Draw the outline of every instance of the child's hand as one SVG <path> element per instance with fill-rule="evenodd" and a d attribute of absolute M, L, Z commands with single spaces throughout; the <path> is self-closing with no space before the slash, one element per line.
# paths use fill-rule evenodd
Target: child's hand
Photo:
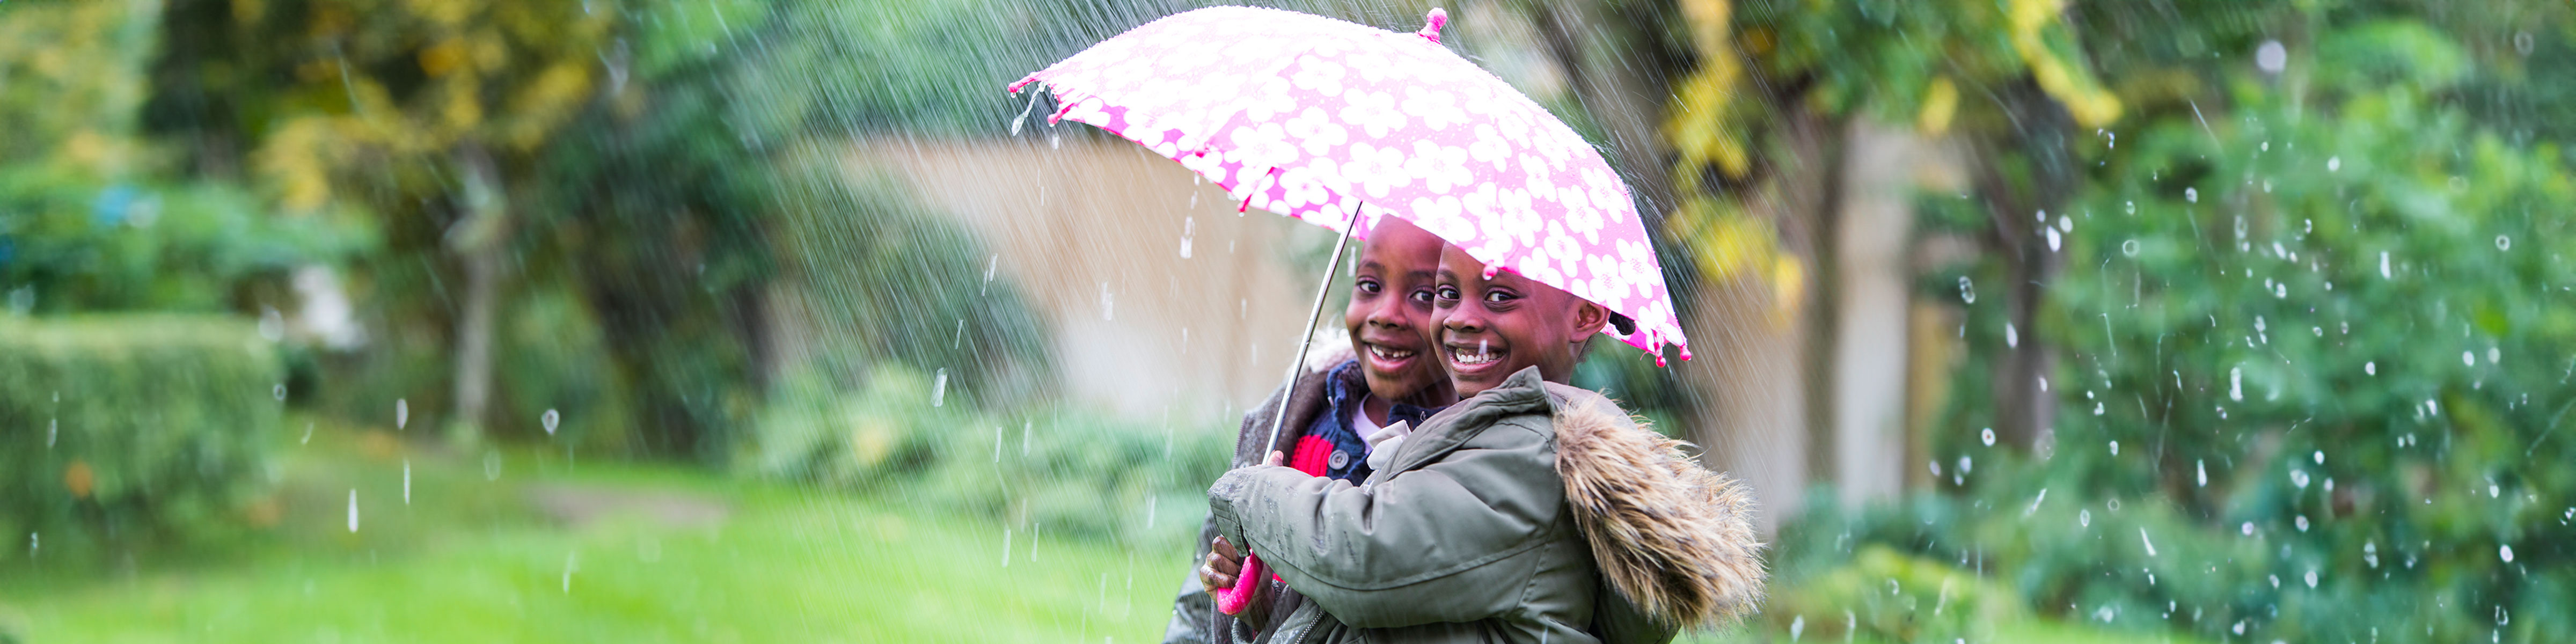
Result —
<path fill-rule="evenodd" d="M 1212 592 L 1218 589 L 1229 588 L 1234 586 L 1242 568 L 1243 557 L 1233 545 L 1221 536 L 1211 543 L 1211 550 L 1206 561 L 1198 572 L 1203 586 Z"/>
<path fill-rule="evenodd" d="M 1284 452 L 1278 451 L 1272 451 L 1265 459 L 1263 464 L 1273 466 L 1284 464 Z"/>

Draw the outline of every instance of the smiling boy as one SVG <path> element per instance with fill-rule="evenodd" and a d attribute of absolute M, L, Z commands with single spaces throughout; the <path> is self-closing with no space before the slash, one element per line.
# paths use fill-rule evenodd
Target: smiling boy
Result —
<path fill-rule="evenodd" d="M 1370 475 L 1374 440 L 1391 437 L 1382 427 L 1414 425 L 1455 399 L 1431 340 L 1431 315 L 1442 240 L 1399 217 L 1381 217 L 1371 229 L 1355 266 L 1352 289 L 1344 320 L 1351 341 L 1350 348 L 1317 361 L 1326 367 L 1302 374 L 1294 395 L 1286 395 L 1288 415 L 1277 445 L 1261 445 L 1283 396 L 1277 392 L 1246 418 L 1240 429 L 1234 467 L 1250 466 L 1272 451 L 1282 452 L 1288 466 L 1300 475 L 1321 480 L 1360 481 Z M 1282 583 L 1265 580 L 1242 615 L 1215 615 L 1208 589 L 1234 586 L 1243 558 L 1233 545 L 1217 538 L 1213 521 L 1203 524 L 1196 561 L 1204 561 L 1184 584 L 1165 636 L 1166 644 L 1255 641 L 1266 631 L 1267 616 L 1290 614 L 1305 600 Z"/>
<path fill-rule="evenodd" d="M 1307 603 L 1274 621 L 1274 630 L 1297 642 L 1386 641 L 1663 642 L 1682 627 L 1712 625 L 1749 611 L 1761 591 L 1763 577 L 1746 494 L 1730 480 L 1701 468 L 1679 450 L 1680 443 L 1641 428 L 1614 404 L 1595 393 L 1563 385 L 1591 338 L 1614 321 L 1612 311 L 1507 270 L 1488 275 L 1482 262 L 1453 246 L 1444 249 L 1434 292 L 1432 322 L 1444 369 L 1462 401 L 1424 420 L 1388 462 L 1360 483 L 1313 478 L 1279 466 L 1230 471 L 1209 490 L 1213 520 L 1223 538 L 1255 549 Z"/>

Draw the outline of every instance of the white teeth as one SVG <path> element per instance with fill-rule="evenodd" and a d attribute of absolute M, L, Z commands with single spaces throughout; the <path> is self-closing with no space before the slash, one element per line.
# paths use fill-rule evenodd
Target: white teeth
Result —
<path fill-rule="evenodd" d="M 1412 351 L 1390 349 L 1374 345 L 1368 345 L 1370 353 L 1382 359 L 1397 360 L 1411 357 L 1416 353 Z"/>
<path fill-rule="evenodd" d="M 1498 360 L 1498 356 L 1488 351 L 1472 353 L 1455 349 L 1451 349 L 1452 359 L 1456 363 L 1462 365 L 1478 365 L 1490 363 Z"/>

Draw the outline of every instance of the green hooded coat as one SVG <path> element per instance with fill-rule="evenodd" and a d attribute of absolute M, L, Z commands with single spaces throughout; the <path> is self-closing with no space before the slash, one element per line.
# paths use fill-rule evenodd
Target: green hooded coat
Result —
<path fill-rule="evenodd" d="M 1679 449 L 1682 444 L 1644 429 L 1611 401 L 1587 390 L 1544 382 L 1534 367 L 1431 417 L 1400 447 L 1391 465 L 1356 486 L 1273 465 L 1230 471 L 1210 488 L 1211 518 L 1218 533 L 1255 551 L 1298 596 L 1294 602 L 1254 601 L 1269 614 L 1247 617 L 1268 627 L 1231 624 L 1228 640 L 1269 642 L 1664 642 L 1682 628 L 1712 626 L 1749 612 L 1761 593 L 1764 573 L 1750 519 L 1751 501 L 1738 484 L 1701 467 Z"/>

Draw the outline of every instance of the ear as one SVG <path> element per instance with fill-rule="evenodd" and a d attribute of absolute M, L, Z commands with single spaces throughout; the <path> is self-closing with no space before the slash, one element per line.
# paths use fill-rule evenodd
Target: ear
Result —
<path fill-rule="evenodd" d="M 1600 333 L 1609 322 L 1610 312 L 1604 307 L 1585 299 L 1573 297 L 1577 304 L 1572 319 L 1574 326 L 1571 338 L 1578 342 L 1588 340 L 1593 335 Z"/>

